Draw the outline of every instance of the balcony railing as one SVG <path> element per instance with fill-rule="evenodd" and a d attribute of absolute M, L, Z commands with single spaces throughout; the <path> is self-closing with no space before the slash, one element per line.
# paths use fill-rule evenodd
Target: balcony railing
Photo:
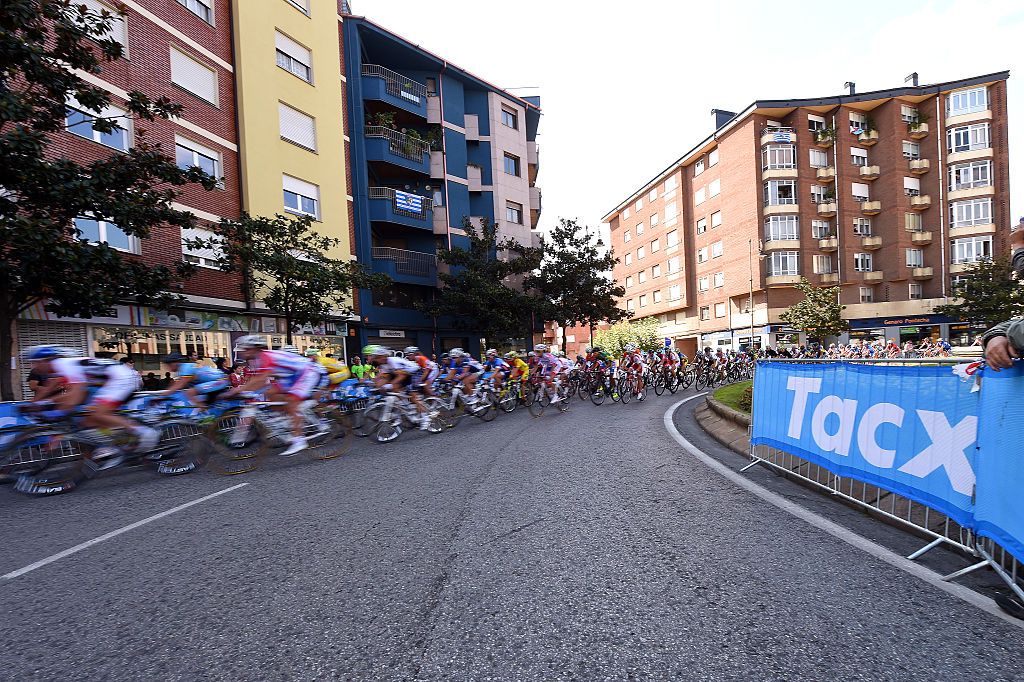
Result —
<path fill-rule="evenodd" d="M 395 262 L 395 271 L 400 274 L 428 277 L 434 274 L 437 268 L 437 257 L 433 254 L 389 247 L 372 247 L 372 259 L 377 260 L 383 260 Z"/>
<path fill-rule="evenodd" d="M 426 85 L 417 82 L 406 76 L 379 65 L 364 64 L 361 71 L 362 75 L 381 78 L 385 81 L 387 93 L 395 97 L 411 100 L 418 104 L 427 97 L 427 90 Z"/>
<path fill-rule="evenodd" d="M 424 162 L 423 155 L 430 152 L 430 144 L 426 141 L 395 130 L 380 126 L 366 126 L 365 131 L 366 137 L 381 138 L 388 140 L 390 151 L 394 154 L 420 163 Z"/>
<path fill-rule="evenodd" d="M 396 214 L 416 218 L 425 218 L 432 209 L 432 199 L 411 193 L 398 191 L 392 188 L 382 187 L 370 187 L 368 194 L 369 199 L 389 199 L 392 203 L 392 208 Z"/>

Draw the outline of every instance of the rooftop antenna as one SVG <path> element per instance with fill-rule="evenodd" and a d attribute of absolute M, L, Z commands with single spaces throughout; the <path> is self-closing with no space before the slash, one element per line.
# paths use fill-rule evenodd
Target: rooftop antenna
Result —
<path fill-rule="evenodd" d="M 914 72 L 905 77 L 904 82 L 911 82 L 914 87 L 919 87 L 919 76 L 918 72 Z"/>
<path fill-rule="evenodd" d="M 856 83 L 852 81 L 845 82 L 843 87 L 848 89 L 848 95 L 855 95 Z"/>

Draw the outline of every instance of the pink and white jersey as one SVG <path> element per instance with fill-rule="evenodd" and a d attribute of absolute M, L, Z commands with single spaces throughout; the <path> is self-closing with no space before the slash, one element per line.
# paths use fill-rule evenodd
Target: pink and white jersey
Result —
<path fill-rule="evenodd" d="M 296 354 L 278 350 L 265 350 L 257 358 L 248 364 L 254 373 L 267 373 L 278 379 L 291 379 L 313 368 L 311 361 L 304 357 Z"/>

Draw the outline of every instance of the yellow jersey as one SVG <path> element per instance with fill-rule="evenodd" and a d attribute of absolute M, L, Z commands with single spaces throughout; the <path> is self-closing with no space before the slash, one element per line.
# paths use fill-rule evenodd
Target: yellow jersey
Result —
<path fill-rule="evenodd" d="M 346 364 L 332 358 L 324 356 L 317 356 L 317 360 L 327 371 L 329 380 L 331 385 L 336 385 L 351 377 L 351 373 Z"/>

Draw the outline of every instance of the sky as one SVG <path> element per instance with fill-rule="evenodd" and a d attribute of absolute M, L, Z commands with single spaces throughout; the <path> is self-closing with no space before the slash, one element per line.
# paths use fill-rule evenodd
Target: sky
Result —
<path fill-rule="evenodd" d="M 643 0 L 620 2 L 569 0 L 519 0 L 513 3 L 476 0 L 353 0 L 353 10 L 494 84 L 521 96 L 540 95 L 542 114 L 538 137 L 543 208 L 540 229 L 548 229 L 564 216 L 597 227 L 603 215 L 713 131 L 712 108 L 740 111 L 757 99 L 804 98 L 842 94 L 844 81 L 854 81 L 859 92 L 902 86 L 906 76 L 917 70 L 922 85 L 1010 69 L 1008 96 L 1012 216 L 1024 216 L 1024 189 L 1016 186 L 1024 156 L 1024 135 L 1015 125 L 1024 118 L 1024 74 L 1013 69 L 1024 60 L 1024 0 L 949 0 L 938 2 L 864 0 L 850 4 L 821 1 L 776 3 Z"/>

